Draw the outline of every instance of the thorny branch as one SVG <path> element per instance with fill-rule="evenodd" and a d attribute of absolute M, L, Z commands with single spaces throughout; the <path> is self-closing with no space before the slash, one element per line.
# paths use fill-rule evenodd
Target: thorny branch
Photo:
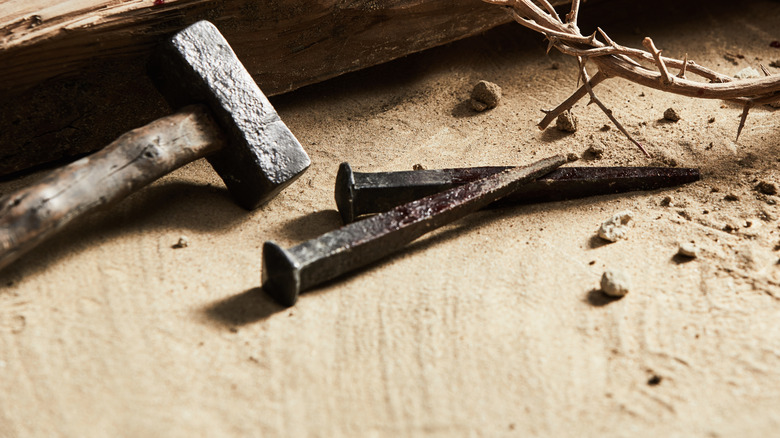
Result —
<path fill-rule="evenodd" d="M 592 103 L 596 103 L 615 125 L 623 133 L 646 154 L 642 146 L 633 139 L 601 101 L 596 98 L 593 88 L 608 78 L 620 77 L 644 86 L 689 97 L 727 100 L 744 105 L 737 134 L 738 138 L 745 124 L 749 110 L 757 105 L 780 102 L 780 75 L 771 75 L 764 69 L 765 77 L 753 79 L 736 79 L 701 66 L 688 59 L 687 54 L 683 60 L 664 57 L 649 37 L 643 40 L 644 50 L 626 47 L 616 43 L 601 29 L 590 35 L 583 35 L 577 26 L 580 4 L 580 0 L 573 0 L 571 10 L 562 21 L 548 0 L 482 0 L 488 3 L 503 6 L 509 9 L 516 21 L 522 25 L 544 35 L 549 42 L 548 52 L 553 47 L 565 54 L 577 57 L 580 63 L 579 75 L 584 84 L 565 101 L 552 110 L 543 111 L 547 113 L 538 126 L 543 130 L 559 115 L 568 110 L 578 101 L 586 95 L 590 97 Z M 587 76 L 585 65 L 589 60 L 599 69 L 591 79 Z M 702 78 L 708 82 L 687 79 L 688 74 Z M 670 68 L 680 69 L 676 76 L 669 72 Z M 597 34 L 601 36 L 603 42 L 598 39 Z"/>

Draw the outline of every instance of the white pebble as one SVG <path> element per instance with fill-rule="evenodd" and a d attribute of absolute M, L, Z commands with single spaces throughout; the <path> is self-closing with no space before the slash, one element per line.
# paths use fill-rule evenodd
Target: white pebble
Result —
<path fill-rule="evenodd" d="M 609 296 L 618 297 L 623 297 L 629 292 L 630 286 L 630 281 L 627 275 L 623 271 L 617 270 L 608 270 L 603 273 L 601 280 L 601 287 L 603 292 Z"/>
<path fill-rule="evenodd" d="M 761 76 L 758 70 L 752 67 L 746 67 L 734 75 L 735 78 L 740 79 L 760 78 Z"/>
<path fill-rule="evenodd" d="M 690 242 L 684 242 L 679 245 L 678 254 L 687 257 L 693 258 L 697 257 L 698 253 L 698 249 L 694 243 Z"/>
<path fill-rule="evenodd" d="M 602 223 L 598 231 L 598 235 L 603 239 L 611 242 L 615 242 L 618 240 L 627 238 L 628 224 L 633 219 L 633 213 L 630 211 L 624 211 L 616 214 L 606 221 Z"/>

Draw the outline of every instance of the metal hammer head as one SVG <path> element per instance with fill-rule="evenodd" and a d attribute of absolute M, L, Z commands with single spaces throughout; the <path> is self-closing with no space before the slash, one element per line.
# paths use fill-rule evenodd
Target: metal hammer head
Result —
<path fill-rule="evenodd" d="M 200 21 L 177 33 L 163 44 L 150 63 L 150 75 L 158 88 L 172 106 L 177 107 L 195 103 L 207 104 L 222 127 L 228 140 L 224 149 L 208 157 L 209 161 L 222 178 L 239 205 L 251 210 L 268 201 L 305 171 L 310 164 L 310 159 L 298 141 L 279 117 L 275 110 L 239 60 L 227 42 L 214 25 L 206 21 Z"/>

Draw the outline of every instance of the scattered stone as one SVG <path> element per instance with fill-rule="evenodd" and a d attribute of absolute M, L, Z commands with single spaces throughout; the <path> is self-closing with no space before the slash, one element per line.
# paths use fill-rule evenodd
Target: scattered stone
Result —
<path fill-rule="evenodd" d="M 172 245 L 172 248 L 176 249 L 180 249 L 185 248 L 189 246 L 189 242 L 187 238 L 185 236 L 181 236 L 176 244 Z"/>
<path fill-rule="evenodd" d="M 724 200 L 729 201 L 737 201 L 739 200 L 739 196 L 733 193 L 730 193 L 724 196 Z"/>
<path fill-rule="evenodd" d="M 630 291 L 630 281 L 627 275 L 623 271 L 611 269 L 604 272 L 601 278 L 601 290 L 607 295 L 614 297 L 623 297 Z"/>
<path fill-rule="evenodd" d="M 730 233 L 731 233 L 735 232 L 739 230 L 739 227 L 727 223 L 723 228 L 723 231 Z"/>
<path fill-rule="evenodd" d="M 769 64 L 770 67 L 779 68 L 780 68 L 780 60 L 773 60 L 775 61 L 771 61 Z"/>
<path fill-rule="evenodd" d="M 775 214 L 767 209 L 763 208 L 762 208 L 759 213 L 759 218 L 767 222 L 772 222 L 777 220 L 779 218 Z"/>
<path fill-rule="evenodd" d="M 604 124 L 600 129 L 601 131 L 606 132 L 611 130 L 611 126 L 607 124 Z"/>
<path fill-rule="evenodd" d="M 425 168 L 422 164 L 418 163 L 412 166 L 413 170 L 417 171 L 420 170 L 425 170 Z"/>
<path fill-rule="evenodd" d="M 603 239 L 612 242 L 627 238 L 628 224 L 633 218 L 633 213 L 630 211 L 624 211 L 616 214 L 606 221 L 602 223 L 598 231 L 598 235 Z"/>
<path fill-rule="evenodd" d="M 604 153 L 604 149 L 602 145 L 594 143 L 592 143 L 585 152 L 584 157 L 593 160 L 597 160 L 602 158 Z"/>
<path fill-rule="evenodd" d="M 567 161 L 570 162 L 574 162 L 579 160 L 579 156 L 575 153 L 568 153 L 567 156 Z"/>
<path fill-rule="evenodd" d="M 698 249 L 696 245 L 692 242 L 684 242 L 679 245 L 678 252 L 679 255 L 691 258 L 696 258 L 698 254 Z"/>
<path fill-rule="evenodd" d="M 570 132 L 572 133 L 577 131 L 577 119 L 575 115 L 568 110 L 558 116 L 556 120 L 556 128 L 561 131 L 566 132 Z"/>
<path fill-rule="evenodd" d="M 663 114 L 663 118 L 668 121 L 675 122 L 679 121 L 681 118 L 677 111 L 674 108 L 670 107 L 665 110 Z"/>
<path fill-rule="evenodd" d="M 495 108 L 498 104 L 502 96 L 502 90 L 497 84 L 482 80 L 476 84 L 472 91 L 470 103 L 474 110 L 480 112 L 488 109 Z"/>
<path fill-rule="evenodd" d="M 775 183 L 768 181 L 761 181 L 754 187 L 757 191 L 763 194 L 770 195 L 776 195 L 778 192 L 777 186 Z"/>
<path fill-rule="evenodd" d="M 759 71 L 752 67 L 745 67 L 733 76 L 737 79 L 743 79 L 758 78 L 762 76 Z"/>
<path fill-rule="evenodd" d="M 560 69 L 560 64 L 557 62 L 553 62 L 550 67 L 552 70 L 556 70 Z"/>
<path fill-rule="evenodd" d="M 717 119 L 713 116 L 712 116 L 708 119 L 708 123 L 714 123 L 716 120 Z"/>
<path fill-rule="evenodd" d="M 648 379 L 647 384 L 650 386 L 656 386 L 660 384 L 662 380 L 662 377 L 657 375 L 653 375 Z"/>
<path fill-rule="evenodd" d="M 671 196 L 665 196 L 660 202 L 660 206 L 667 207 L 671 206 L 673 199 Z"/>
<path fill-rule="evenodd" d="M 740 55 L 728 53 L 723 54 L 723 58 L 731 63 L 735 66 L 739 64 L 737 60 L 738 59 L 742 59 L 745 57 L 743 56 L 740 58 Z"/>

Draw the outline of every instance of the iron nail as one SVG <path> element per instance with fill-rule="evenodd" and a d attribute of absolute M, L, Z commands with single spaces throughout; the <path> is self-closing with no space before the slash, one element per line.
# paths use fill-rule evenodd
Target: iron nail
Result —
<path fill-rule="evenodd" d="M 283 248 L 271 241 L 264 242 L 263 251 L 262 281 L 264 290 L 282 304 L 288 306 L 295 304 L 300 293 L 327 281 L 381 259 L 428 232 L 452 222 L 505 196 L 528 182 L 545 174 L 567 162 L 566 157 L 557 155 L 523 167 L 516 167 L 399 206 L 366 219 L 354 222 L 288 249 Z"/>
<path fill-rule="evenodd" d="M 386 211 L 398 205 L 504 171 L 509 168 L 501 166 L 465 168 L 366 173 L 353 172 L 349 163 L 342 163 L 336 176 L 335 193 L 336 204 L 344 223 L 351 223 L 359 216 Z M 623 192 L 651 190 L 693 182 L 700 179 L 699 169 L 692 168 L 635 167 L 568 167 L 557 169 L 523 186 L 491 206 L 512 205 L 556 201 Z"/>

